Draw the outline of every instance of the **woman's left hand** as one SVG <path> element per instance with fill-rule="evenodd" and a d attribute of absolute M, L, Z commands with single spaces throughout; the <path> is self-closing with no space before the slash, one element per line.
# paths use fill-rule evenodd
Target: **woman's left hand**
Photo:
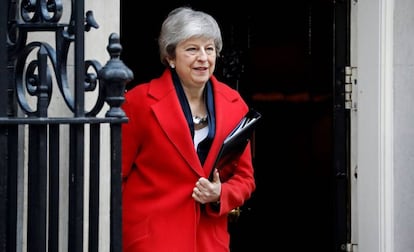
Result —
<path fill-rule="evenodd" d="M 206 178 L 202 177 L 197 181 L 193 190 L 192 197 L 197 201 L 202 204 L 219 201 L 221 192 L 221 183 L 218 170 L 216 169 L 214 172 L 213 181 L 210 181 Z"/>

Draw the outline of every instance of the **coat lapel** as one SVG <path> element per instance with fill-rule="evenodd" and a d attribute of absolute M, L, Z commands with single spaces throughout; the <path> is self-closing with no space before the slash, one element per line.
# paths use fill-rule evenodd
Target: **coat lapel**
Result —
<path fill-rule="evenodd" d="M 160 79 L 152 82 L 150 87 L 149 94 L 159 100 L 152 107 L 155 117 L 156 117 L 161 128 L 164 132 L 170 142 L 175 147 L 187 164 L 199 174 L 204 176 L 204 171 L 202 168 L 194 147 L 189 128 L 178 99 L 172 81 L 170 72 L 166 71 Z"/>
<path fill-rule="evenodd" d="M 213 169 L 213 165 L 218 154 L 221 146 L 228 133 L 230 132 L 234 125 L 239 119 L 241 113 L 236 110 L 233 110 L 235 103 L 239 100 L 239 96 L 235 95 L 235 93 L 226 88 L 222 88 L 222 86 L 217 85 L 218 81 L 213 75 L 210 81 L 212 81 L 214 97 L 215 107 L 216 133 L 213 141 L 208 155 L 204 164 L 204 168 L 206 172 L 206 174 L 210 174 L 211 170 Z M 242 107 L 236 106 L 238 110 Z"/>

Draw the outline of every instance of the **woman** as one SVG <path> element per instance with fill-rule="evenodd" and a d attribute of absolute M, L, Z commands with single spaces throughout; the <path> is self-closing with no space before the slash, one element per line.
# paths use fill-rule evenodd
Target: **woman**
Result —
<path fill-rule="evenodd" d="M 215 19 L 208 14 L 185 7 L 172 10 L 162 25 L 159 40 L 160 58 L 166 68 L 161 76 L 147 83 L 137 85 L 126 93 L 123 108 L 130 120 L 123 125 L 122 167 L 123 185 L 123 250 L 129 252 L 229 252 L 230 237 L 227 228 L 227 214 L 250 198 L 255 186 L 250 143 L 240 156 L 220 167 L 220 172 L 212 165 L 225 138 L 247 112 L 249 108 L 238 92 L 216 79 L 213 74 L 218 56 L 222 48 L 221 32 Z M 212 181 L 207 178 L 214 168 Z"/>

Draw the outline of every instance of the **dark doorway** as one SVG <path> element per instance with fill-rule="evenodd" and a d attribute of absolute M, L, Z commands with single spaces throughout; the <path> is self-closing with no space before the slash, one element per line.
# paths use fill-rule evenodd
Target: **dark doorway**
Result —
<path fill-rule="evenodd" d="M 334 58 L 334 0 L 300 0 L 263 3 L 257 2 L 225 6 L 219 1 L 202 2 L 198 1 L 147 2 L 145 8 L 134 9 L 135 2 L 122 1 L 122 15 L 121 38 L 124 49 L 122 55 L 124 62 L 133 70 L 135 78 L 130 85 L 146 81 L 160 74 L 163 69 L 158 57 L 157 38 L 161 23 L 171 9 L 185 4 L 212 14 L 218 21 L 221 26 L 224 40 L 223 56 L 218 66 L 217 75 L 239 90 L 251 106 L 263 113 L 263 120 L 255 134 L 254 156 L 257 184 L 257 190 L 251 199 L 242 208 L 242 213 L 238 221 L 230 224 L 230 231 L 232 235 L 232 252 L 259 251 L 278 251 L 283 247 L 290 251 L 336 251 L 337 243 L 335 236 L 336 200 L 333 154 L 334 144 L 333 128 Z M 226 65 L 229 58 L 241 62 L 230 72 L 223 72 L 220 67 Z"/>

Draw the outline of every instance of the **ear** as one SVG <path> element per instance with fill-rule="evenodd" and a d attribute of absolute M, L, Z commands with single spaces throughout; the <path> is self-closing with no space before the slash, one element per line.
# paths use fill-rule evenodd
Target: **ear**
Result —
<path fill-rule="evenodd" d="M 167 58 L 168 63 L 170 67 L 174 69 L 175 68 L 175 64 L 173 59 L 169 58 Z"/>

